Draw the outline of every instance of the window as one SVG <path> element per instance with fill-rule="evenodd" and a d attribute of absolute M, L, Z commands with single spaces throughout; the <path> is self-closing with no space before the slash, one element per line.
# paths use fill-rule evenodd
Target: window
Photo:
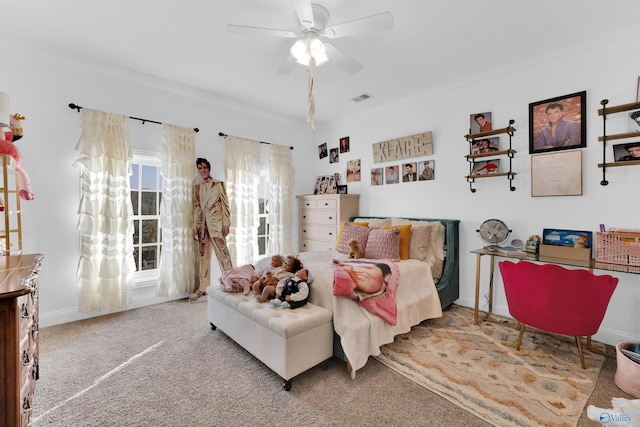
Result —
<path fill-rule="evenodd" d="M 162 194 L 162 178 L 160 174 L 160 167 L 158 156 L 150 156 L 134 153 L 132 161 L 132 174 L 130 178 L 131 198 L 133 210 L 134 233 L 133 237 L 134 249 L 133 255 L 136 267 L 136 278 L 158 274 L 160 255 L 162 246 L 159 220 L 160 216 L 160 205 Z"/>
<path fill-rule="evenodd" d="M 262 144 L 261 163 L 261 176 L 258 193 L 259 214 L 258 215 L 259 220 L 258 235 L 258 255 L 265 255 L 268 249 L 269 229 L 268 217 L 269 211 L 269 197 L 268 190 L 269 186 L 268 165 L 268 152 L 266 144 Z"/>
<path fill-rule="evenodd" d="M 259 216 L 258 241 L 258 255 L 265 255 L 267 251 L 269 234 L 268 211 L 268 200 L 261 188 L 266 186 L 263 180 L 260 185 L 261 189 L 258 201 L 259 203 L 259 211 L 258 218 Z"/>

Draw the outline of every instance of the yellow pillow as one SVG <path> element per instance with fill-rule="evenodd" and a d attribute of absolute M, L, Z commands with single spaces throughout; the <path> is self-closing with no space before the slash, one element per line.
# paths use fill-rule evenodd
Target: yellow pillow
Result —
<path fill-rule="evenodd" d="M 341 220 L 339 229 L 336 243 L 335 250 L 338 250 L 340 243 L 344 227 L 345 222 L 346 223 L 357 226 L 361 226 L 368 227 L 368 222 L 352 222 L 342 221 Z"/>
<path fill-rule="evenodd" d="M 405 225 L 395 225 L 381 226 L 380 229 L 384 230 L 397 228 L 400 229 L 400 242 L 399 253 L 400 259 L 409 259 L 409 244 L 411 232 L 411 224 L 407 224 Z"/>

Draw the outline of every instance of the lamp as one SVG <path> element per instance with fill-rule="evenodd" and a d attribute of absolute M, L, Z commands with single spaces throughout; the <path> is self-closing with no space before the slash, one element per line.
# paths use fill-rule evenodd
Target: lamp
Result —
<path fill-rule="evenodd" d="M 295 58 L 297 63 L 307 66 L 309 66 L 311 57 L 313 58 L 316 66 L 322 65 L 329 61 L 329 59 L 326 54 L 326 46 L 316 37 L 308 36 L 298 40 L 290 49 L 291 55 Z"/>

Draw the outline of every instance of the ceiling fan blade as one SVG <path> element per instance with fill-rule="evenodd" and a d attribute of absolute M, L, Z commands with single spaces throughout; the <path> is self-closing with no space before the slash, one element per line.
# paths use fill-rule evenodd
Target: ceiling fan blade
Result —
<path fill-rule="evenodd" d="M 328 38 L 337 38 L 389 30 L 393 29 L 394 24 L 393 15 L 389 12 L 385 12 L 383 13 L 374 15 L 335 25 L 326 28 L 322 35 L 326 36 Z"/>
<path fill-rule="evenodd" d="M 352 58 L 334 46 L 328 43 L 324 43 L 327 49 L 327 56 L 333 61 L 343 68 L 348 74 L 355 74 L 363 68 L 362 65 L 357 62 Z"/>
<path fill-rule="evenodd" d="M 314 19 L 312 5 L 310 0 L 294 0 L 294 4 L 296 12 L 300 22 L 306 29 L 313 28 L 315 24 Z"/>
<path fill-rule="evenodd" d="M 244 34 L 253 35 L 272 36 L 289 38 L 293 38 L 298 36 L 297 34 L 291 31 L 248 26 L 239 25 L 231 24 L 227 24 L 228 31 L 232 33 Z"/>
<path fill-rule="evenodd" d="M 296 60 L 290 55 L 288 55 L 286 59 L 285 59 L 277 70 L 278 75 L 279 74 L 290 74 L 293 69 L 296 63 Z"/>

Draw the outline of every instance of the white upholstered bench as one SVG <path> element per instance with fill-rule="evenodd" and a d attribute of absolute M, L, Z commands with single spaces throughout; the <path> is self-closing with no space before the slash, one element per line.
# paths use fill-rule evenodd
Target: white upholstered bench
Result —
<path fill-rule="evenodd" d="M 212 329 L 219 329 L 284 379 L 283 388 L 288 391 L 291 387 L 291 378 L 331 358 L 333 351 L 333 331 L 332 312 L 322 307 L 308 303 L 304 306 L 293 310 L 289 309 L 274 308 L 268 303 L 258 303 L 253 295 L 247 296 L 237 293 L 222 292 L 216 284 L 207 289 L 208 316 Z"/>

